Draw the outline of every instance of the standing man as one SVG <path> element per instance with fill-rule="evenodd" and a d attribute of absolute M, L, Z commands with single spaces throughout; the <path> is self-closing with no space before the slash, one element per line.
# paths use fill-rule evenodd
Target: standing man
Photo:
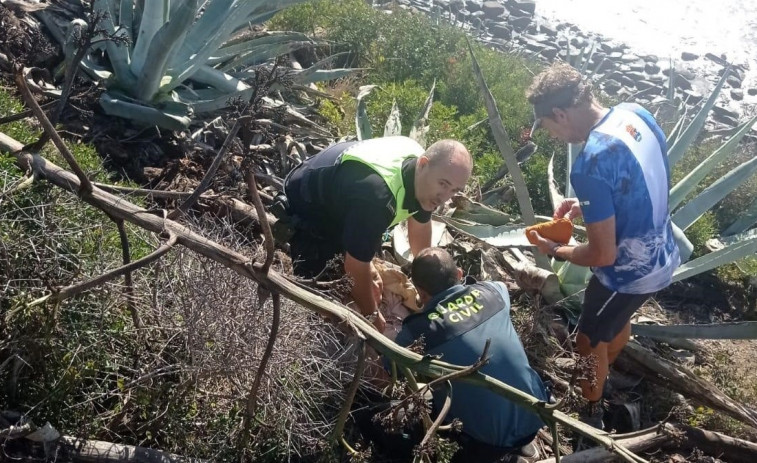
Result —
<path fill-rule="evenodd" d="M 295 274 L 312 277 L 322 271 L 328 262 L 340 253 L 344 253 L 344 272 L 354 280 L 352 295 L 361 313 L 373 320 L 379 331 L 383 331 L 384 321 L 378 310 L 373 288 L 376 284 L 371 275 L 371 260 L 380 249 L 382 235 L 388 228 L 404 220 L 408 221 L 408 239 L 414 256 L 431 244 L 431 212 L 463 189 L 472 172 L 472 158 L 463 144 L 453 140 L 438 141 L 425 150 L 416 142 L 408 137 L 398 136 L 335 144 L 305 161 L 288 174 L 284 188 L 295 223 L 295 234 L 290 242 Z"/>
<path fill-rule="evenodd" d="M 462 272 L 448 253 L 440 248 L 427 248 L 418 254 L 412 264 L 412 280 L 419 293 L 423 308 L 421 312 L 407 316 L 396 339 L 397 345 L 408 346 L 423 336 L 424 354 L 439 355 L 443 361 L 459 365 L 471 365 L 480 358 L 487 340 L 491 340 L 488 356 L 489 360 L 480 371 L 541 400 L 547 401 L 548 394 L 539 376 L 530 366 L 525 352 L 511 321 L 509 293 L 502 282 L 478 282 L 468 285 L 461 285 Z M 461 448 L 453 458 L 453 462 L 533 461 L 538 455 L 532 442 L 537 432 L 544 424 L 538 415 L 493 392 L 477 386 L 452 380 L 452 405 L 447 415 L 449 419 L 457 418 L 462 421 Z M 434 409 L 438 413 L 444 398 L 435 394 Z"/>
<path fill-rule="evenodd" d="M 609 367 L 629 340 L 631 316 L 649 297 L 670 284 L 673 272 L 680 263 L 679 251 L 673 236 L 668 201 L 670 171 L 664 134 L 650 113 L 637 104 L 623 103 L 611 108 L 602 107 L 592 95 L 591 85 L 583 81 L 580 72 L 563 63 L 553 65 L 535 77 L 527 93 L 528 100 L 533 106 L 536 119 L 534 128 L 543 127 L 554 138 L 567 143 L 586 143 L 571 169 L 570 181 L 577 197 L 564 200 L 554 212 L 554 218 L 584 218 L 588 242 L 575 246 L 560 245 L 533 232 L 541 252 L 592 269 L 593 275 L 586 289 L 576 342 L 581 357 L 597 356 L 596 383 L 586 380 L 581 382 L 582 393 L 588 404 L 580 414 L 582 421 L 601 429 L 603 413 L 600 401 Z"/>

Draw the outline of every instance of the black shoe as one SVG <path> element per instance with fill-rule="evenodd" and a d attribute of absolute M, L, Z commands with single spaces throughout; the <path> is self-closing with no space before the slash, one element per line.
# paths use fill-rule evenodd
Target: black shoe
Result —
<path fill-rule="evenodd" d="M 589 425 L 599 430 L 604 430 L 604 424 L 603 420 L 604 414 L 604 408 L 601 400 L 593 402 L 588 402 L 579 412 L 579 421 Z M 575 441 L 573 447 L 574 453 L 589 449 L 597 446 L 597 444 L 592 440 L 580 434 Z"/>
<path fill-rule="evenodd" d="M 579 413 L 579 420 L 582 422 L 600 430 L 604 430 L 604 425 L 603 421 L 604 413 L 604 407 L 602 401 L 596 401 L 587 403 Z"/>

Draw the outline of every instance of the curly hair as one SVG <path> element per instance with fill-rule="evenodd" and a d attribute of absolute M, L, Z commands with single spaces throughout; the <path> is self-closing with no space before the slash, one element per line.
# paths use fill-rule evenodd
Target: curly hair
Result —
<path fill-rule="evenodd" d="M 558 62 L 549 67 L 536 76 L 526 93 L 528 101 L 533 105 L 536 117 L 552 116 L 552 108 L 566 108 L 591 102 L 593 98 L 591 84 L 584 82 L 581 73 L 566 63 Z"/>

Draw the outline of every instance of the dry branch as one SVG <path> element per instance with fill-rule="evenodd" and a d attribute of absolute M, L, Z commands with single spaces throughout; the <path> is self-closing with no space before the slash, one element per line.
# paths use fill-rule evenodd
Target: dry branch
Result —
<path fill-rule="evenodd" d="M 713 385 L 697 376 L 689 370 L 657 356 L 651 351 L 633 341 L 628 343 L 621 354 L 621 358 L 633 363 L 635 371 L 652 373 L 647 376 L 651 379 L 662 383 L 666 386 L 681 393 L 685 396 L 703 404 L 727 414 L 734 418 L 757 429 L 757 411 L 739 403 L 726 395 Z"/>
<path fill-rule="evenodd" d="M 658 426 L 635 432 L 615 436 L 617 442 L 634 452 L 653 452 L 662 449 L 690 449 L 697 448 L 724 461 L 735 463 L 754 463 L 757 459 L 757 444 L 723 435 L 718 433 L 682 424 L 665 423 Z M 565 463 L 595 463 L 615 461 L 616 456 L 604 448 L 597 447 L 565 456 L 560 460 Z M 542 460 L 536 463 L 555 463 L 555 458 Z"/>
<path fill-rule="evenodd" d="M 206 460 L 185 457 L 148 448 L 117 444 L 108 442 L 92 440 L 85 440 L 64 436 L 60 442 L 65 445 L 66 453 L 72 461 L 79 463 L 206 463 Z"/>
<path fill-rule="evenodd" d="M 175 236 L 169 233 L 170 237 L 167 243 L 161 246 L 150 254 L 140 259 L 106 273 L 85 282 L 68 286 L 53 294 L 51 298 L 54 301 L 61 301 L 99 286 L 113 279 L 122 275 L 126 275 L 133 271 L 145 266 L 155 261 L 171 249 L 175 244 L 177 240 Z"/>
<path fill-rule="evenodd" d="M 79 179 L 80 183 L 80 190 L 76 193 L 89 193 L 92 189 L 91 183 L 75 159 L 70 151 L 56 131 L 54 127 L 34 98 L 26 83 L 26 73 L 24 69 L 17 69 L 15 73 L 15 81 L 25 101 L 39 121 L 44 131 L 45 135 L 51 139 L 56 147 Z"/>
<path fill-rule="evenodd" d="M 617 443 L 622 445 L 634 452 L 641 452 L 653 449 L 658 449 L 667 443 L 670 443 L 673 439 L 669 433 L 661 434 L 659 425 L 654 427 L 632 433 L 614 436 Z M 596 463 L 613 461 L 616 457 L 612 452 L 600 447 L 596 447 L 590 449 L 563 456 L 559 459 L 563 463 Z M 537 461 L 537 463 L 556 463 L 556 458 L 551 458 Z"/>
<path fill-rule="evenodd" d="M 175 219 L 190 209 L 209 186 L 217 171 L 230 148 L 232 143 L 241 127 L 241 121 L 237 119 L 228 134 L 222 146 L 219 150 L 212 163 L 201 180 L 199 184 L 184 202 L 168 215 L 168 219 Z"/>

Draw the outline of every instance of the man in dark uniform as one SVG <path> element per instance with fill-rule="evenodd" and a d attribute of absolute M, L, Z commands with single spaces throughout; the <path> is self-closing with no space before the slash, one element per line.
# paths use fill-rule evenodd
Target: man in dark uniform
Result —
<path fill-rule="evenodd" d="M 384 321 L 377 309 L 378 302 L 371 288 L 376 284 L 371 274 L 371 260 L 380 249 L 382 235 L 389 227 L 407 219 L 409 244 L 414 255 L 431 244 L 431 212 L 463 189 L 472 171 L 472 160 L 466 148 L 458 141 L 444 140 L 435 143 L 425 150 L 411 138 L 398 136 L 335 144 L 315 155 L 290 172 L 285 181 L 285 190 L 291 214 L 295 217 L 295 233 L 290 243 L 295 273 L 306 277 L 318 274 L 335 255 L 344 252 L 344 270 L 354 281 L 352 295 L 361 313 L 373 319 L 378 329 L 383 331 Z"/>
<path fill-rule="evenodd" d="M 548 393 L 537 373 L 530 367 L 526 354 L 510 319 L 510 302 L 507 288 L 500 282 L 478 282 L 468 285 L 461 284 L 462 272 L 448 253 L 440 248 L 428 248 L 418 254 L 412 264 L 412 280 L 423 302 L 423 311 L 407 316 L 396 339 L 397 345 L 408 346 L 423 336 L 424 354 L 439 355 L 443 361 L 459 365 L 471 365 L 479 359 L 487 340 L 492 340 L 488 352 L 489 361 L 480 371 L 541 400 L 547 401 Z M 531 444 L 537 432 L 544 424 L 538 416 L 507 399 L 486 389 L 459 381 L 452 381 L 452 402 L 447 419 L 459 418 L 462 422 L 461 450 L 453 456 L 453 462 L 527 461 L 537 458 L 536 448 Z M 434 408 L 437 413 L 444 399 L 435 392 Z"/>

